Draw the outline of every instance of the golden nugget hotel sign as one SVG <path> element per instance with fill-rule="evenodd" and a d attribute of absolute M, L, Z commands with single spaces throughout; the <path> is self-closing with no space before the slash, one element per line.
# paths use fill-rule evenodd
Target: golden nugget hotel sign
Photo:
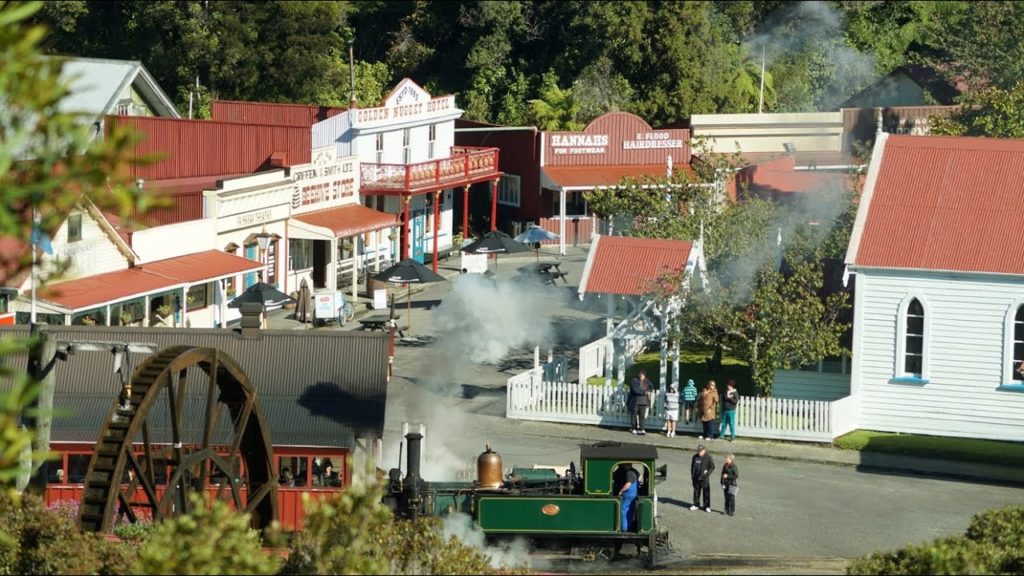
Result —
<path fill-rule="evenodd" d="M 558 155 L 567 154 L 605 154 L 609 142 L 609 138 L 607 134 L 581 134 L 551 134 L 551 144 L 554 154 Z"/>

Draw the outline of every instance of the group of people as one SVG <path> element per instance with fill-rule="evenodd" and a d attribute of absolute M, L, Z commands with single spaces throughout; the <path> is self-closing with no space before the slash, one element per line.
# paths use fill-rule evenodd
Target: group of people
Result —
<path fill-rule="evenodd" d="M 702 391 L 698 392 L 693 380 L 689 379 L 681 394 L 676 384 L 670 384 L 665 395 L 665 433 L 667 437 L 675 437 L 680 413 L 680 398 L 685 418 L 685 423 L 689 425 L 694 417 L 698 417 L 702 424 L 702 432 L 697 438 L 711 440 L 719 437 L 719 407 L 721 407 L 721 436 L 724 437 L 727 430 L 731 433 L 729 441 L 736 440 L 736 411 L 739 401 L 739 395 L 734 380 L 728 380 L 726 392 L 720 397 L 715 380 L 709 380 Z M 631 417 L 631 433 L 638 435 L 646 435 L 646 418 L 649 407 L 653 402 L 654 388 L 643 369 L 630 383 L 626 405 Z"/>
<path fill-rule="evenodd" d="M 702 509 L 707 512 L 711 512 L 711 476 L 715 469 L 714 461 L 704 445 L 698 445 L 697 452 L 691 459 L 691 477 L 693 489 L 693 499 L 690 509 L 694 511 Z M 738 490 L 738 467 L 735 462 L 735 455 L 729 454 L 725 459 L 721 475 L 721 486 L 724 492 L 725 512 L 728 516 L 733 516 L 735 512 L 735 501 Z"/>

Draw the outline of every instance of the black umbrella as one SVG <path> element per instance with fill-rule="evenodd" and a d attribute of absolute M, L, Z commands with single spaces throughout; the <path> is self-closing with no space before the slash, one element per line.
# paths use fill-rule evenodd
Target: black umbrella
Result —
<path fill-rule="evenodd" d="M 498 230 L 492 230 L 462 249 L 465 252 L 472 254 L 492 254 L 505 253 L 509 254 L 528 251 L 528 246 L 516 241 L 505 233 Z M 495 261 L 497 269 L 497 258 Z"/>
<path fill-rule="evenodd" d="M 447 279 L 434 272 L 414 259 L 408 257 L 374 276 L 376 280 L 396 284 L 406 284 L 408 289 L 407 301 L 408 305 L 408 326 L 411 331 L 411 283 L 423 284 L 443 281 Z"/>
<path fill-rule="evenodd" d="M 262 282 L 258 282 L 248 288 L 241 294 L 231 301 L 227 306 L 233 308 L 239 308 L 243 304 L 252 302 L 261 304 L 264 308 L 271 307 L 280 306 L 286 303 L 294 301 L 290 296 L 282 292 L 272 285 Z"/>

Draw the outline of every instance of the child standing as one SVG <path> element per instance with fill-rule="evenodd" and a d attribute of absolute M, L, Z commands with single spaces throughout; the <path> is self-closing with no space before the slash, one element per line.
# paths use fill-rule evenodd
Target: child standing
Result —
<path fill-rule="evenodd" d="M 674 437 L 675 435 L 677 422 L 679 417 L 679 393 L 676 384 L 672 383 L 669 387 L 665 395 L 665 410 L 666 432 L 666 437 Z"/>
<path fill-rule="evenodd" d="M 682 392 L 685 412 L 685 422 L 687 425 L 691 423 L 698 394 L 697 389 L 693 380 L 689 379 Z"/>

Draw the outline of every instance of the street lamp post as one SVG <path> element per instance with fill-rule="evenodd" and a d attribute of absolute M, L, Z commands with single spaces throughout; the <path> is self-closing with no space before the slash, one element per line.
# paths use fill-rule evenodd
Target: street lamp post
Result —
<path fill-rule="evenodd" d="M 267 268 L 267 250 L 274 235 L 267 233 L 265 229 L 254 236 L 259 246 L 261 255 L 260 260 L 264 266 L 263 275 L 263 281 L 269 280 L 269 276 Z"/>

